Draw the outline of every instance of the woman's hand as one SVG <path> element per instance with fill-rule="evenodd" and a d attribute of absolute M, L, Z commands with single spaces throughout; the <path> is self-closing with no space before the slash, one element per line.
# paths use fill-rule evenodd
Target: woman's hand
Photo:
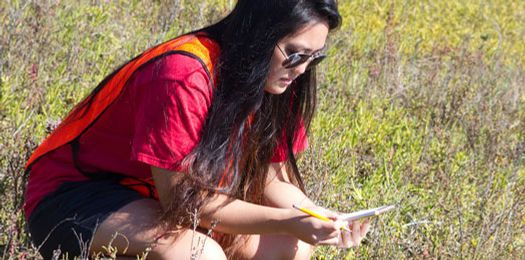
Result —
<path fill-rule="evenodd" d="M 362 221 L 358 220 L 350 222 L 344 221 L 338 219 L 339 215 L 338 214 L 321 207 L 314 207 L 309 209 L 321 214 L 333 221 L 327 221 L 316 218 L 295 209 L 290 209 L 288 213 L 290 217 L 285 225 L 289 234 L 296 237 L 301 240 L 312 245 L 330 245 L 345 248 L 357 246 L 359 245 L 369 231 L 370 225 L 369 220 Z M 342 230 L 343 226 L 348 230 Z"/>
<path fill-rule="evenodd" d="M 351 247 L 358 246 L 364 238 L 368 232 L 370 228 L 370 223 L 368 219 L 363 221 L 357 220 L 349 222 L 343 221 L 338 221 L 344 223 L 350 231 L 342 230 L 341 233 L 341 237 L 337 246 L 343 248 L 347 248 Z"/>
<path fill-rule="evenodd" d="M 320 207 L 314 207 L 309 209 L 323 215 L 332 220 L 333 221 L 326 221 L 314 217 L 295 209 L 291 209 L 287 211 L 287 216 L 285 223 L 283 223 L 286 233 L 295 237 L 311 245 L 332 245 L 337 246 L 340 242 L 342 225 L 347 224 L 340 221 L 336 222 L 338 215 Z"/>

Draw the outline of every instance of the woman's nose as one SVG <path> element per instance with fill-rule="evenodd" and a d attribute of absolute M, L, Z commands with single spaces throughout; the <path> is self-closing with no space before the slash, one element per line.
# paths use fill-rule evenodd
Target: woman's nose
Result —
<path fill-rule="evenodd" d="M 301 64 L 300 65 L 293 68 L 293 72 L 298 76 L 304 73 L 306 70 L 310 62 L 308 61 L 309 62 L 305 62 Z"/>

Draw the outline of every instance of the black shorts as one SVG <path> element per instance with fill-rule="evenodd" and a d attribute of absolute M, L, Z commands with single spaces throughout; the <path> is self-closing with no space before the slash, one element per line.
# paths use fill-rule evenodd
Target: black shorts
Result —
<path fill-rule="evenodd" d="M 28 226 L 32 241 L 45 259 L 50 259 L 55 255 L 67 255 L 70 260 L 76 257 L 87 259 L 92 238 L 98 226 L 112 213 L 133 201 L 145 198 L 135 191 L 121 185 L 114 179 L 77 182 L 68 182 L 63 184 L 55 191 L 47 196 L 36 206 L 28 220 Z"/>

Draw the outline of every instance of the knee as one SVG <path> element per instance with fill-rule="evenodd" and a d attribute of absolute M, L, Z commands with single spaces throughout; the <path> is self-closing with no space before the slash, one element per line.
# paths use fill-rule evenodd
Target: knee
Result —
<path fill-rule="evenodd" d="M 197 259 L 206 260 L 210 259 L 217 260 L 227 259 L 222 247 L 214 240 L 213 239 L 208 237 L 203 243 L 200 247 L 201 248 L 192 249 L 192 259 Z"/>
<path fill-rule="evenodd" d="M 236 253 L 236 258 L 243 259 L 310 259 L 314 247 L 291 236 L 279 235 L 263 235 L 261 236 L 251 236 L 244 247 L 237 252 Z"/>
<path fill-rule="evenodd" d="M 196 231 L 193 236 L 191 230 L 190 232 L 186 232 L 178 238 L 169 237 L 160 239 L 151 249 L 148 259 L 202 259 L 200 260 L 217 259 L 222 260 L 227 258 L 221 246 L 213 239 Z"/>
<path fill-rule="evenodd" d="M 287 245 L 287 247 L 282 247 L 279 253 L 278 259 L 295 259 L 297 260 L 310 259 L 312 253 L 314 248 L 313 246 L 302 241 L 292 237 L 286 236 L 283 240 L 283 245 Z"/>
<path fill-rule="evenodd" d="M 292 256 L 294 257 L 289 259 L 310 259 L 314 249 L 314 246 L 311 245 L 300 240 L 295 240 L 297 241 L 296 248 L 295 256 Z"/>

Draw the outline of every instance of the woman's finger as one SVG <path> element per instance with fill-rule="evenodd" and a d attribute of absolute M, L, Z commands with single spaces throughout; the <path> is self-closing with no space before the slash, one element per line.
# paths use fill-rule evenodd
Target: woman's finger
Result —
<path fill-rule="evenodd" d="M 339 242 L 337 246 L 342 248 L 346 248 L 349 247 L 349 243 L 350 239 L 349 238 L 351 235 L 349 231 L 348 222 L 346 221 L 336 220 L 335 223 L 336 228 L 340 231 L 339 234 Z"/>
<path fill-rule="evenodd" d="M 352 224 L 352 239 L 354 243 L 354 244 L 358 245 L 360 243 L 361 239 L 361 223 L 358 221 L 354 221 Z"/>
<path fill-rule="evenodd" d="M 362 225 L 361 228 L 361 237 L 365 237 L 368 232 L 370 228 L 370 221 L 371 220 L 367 219 L 360 225 Z"/>
<path fill-rule="evenodd" d="M 348 248 L 354 245 L 353 244 L 351 237 L 352 235 L 350 231 L 343 230 L 345 231 L 341 231 L 341 238 L 339 242 L 340 242 L 338 246 L 344 248 Z"/>

